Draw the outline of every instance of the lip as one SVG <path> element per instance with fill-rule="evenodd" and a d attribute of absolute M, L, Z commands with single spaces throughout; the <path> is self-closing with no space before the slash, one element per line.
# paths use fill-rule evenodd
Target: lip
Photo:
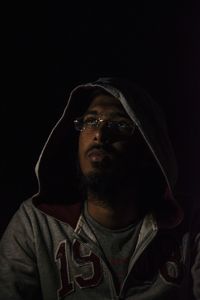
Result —
<path fill-rule="evenodd" d="M 89 151 L 88 154 L 89 159 L 94 162 L 102 161 L 102 160 L 107 156 L 109 155 L 102 149 L 93 149 Z"/>

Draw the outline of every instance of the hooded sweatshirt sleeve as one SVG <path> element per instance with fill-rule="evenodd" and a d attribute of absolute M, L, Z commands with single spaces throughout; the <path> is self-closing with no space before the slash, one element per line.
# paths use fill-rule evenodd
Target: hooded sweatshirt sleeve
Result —
<path fill-rule="evenodd" d="M 200 207 L 199 202 L 196 201 L 197 204 L 196 205 L 194 208 L 194 212 L 192 216 L 192 222 L 191 231 L 193 235 L 193 240 L 194 238 L 193 244 L 191 248 L 193 249 L 192 254 L 192 258 L 193 262 L 192 269 L 193 289 L 193 293 L 195 297 L 195 300 L 200 300 Z"/>
<path fill-rule="evenodd" d="M 30 219 L 23 204 L 13 217 L 2 238 L 0 245 L 0 300 L 5 300 L 40 299 L 40 295 L 39 278 L 38 274 L 36 261 L 34 253 L 34 237 Z"/>
<path fill-rule="evenodd" d="M 194 285 L 193 286 L 193 290 L 195 297 L 195 299 L 199 300 L 200 298 L 200 232 L 196 237 L 195 242 L 196 254 L 194 263 L 192 269 L 192 273 Z"/>

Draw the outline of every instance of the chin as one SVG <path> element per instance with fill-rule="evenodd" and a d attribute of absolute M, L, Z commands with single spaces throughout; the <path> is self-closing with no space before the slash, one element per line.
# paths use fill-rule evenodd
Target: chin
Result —
<path fill-rule="evenodd" d="M 108 180 L 113 177 L 114 173 L 117 173 L 115 172 L 114 172 L 113 168 L 109 167 L 106 165 L 101 161 L 102 162 L 92 162 L 88 168 L 82 171 L 83 176 L 90 178 L 99 178 L 100 180 L 101 181 Z"/>
<path fill-rule="evenodd" d="M 112 178 L 112 174 L 111 170 L 107 170 L 102 168 L 99 168 L 95 167 L 97 168 L 92 168 L 86 172 L 84 173 L 83 174 L 84 177 L 91 178 L 95 178 L 93 177 L 100 178 L 102 180 L 106 180 L 110 179 L 111 176 Z"/>

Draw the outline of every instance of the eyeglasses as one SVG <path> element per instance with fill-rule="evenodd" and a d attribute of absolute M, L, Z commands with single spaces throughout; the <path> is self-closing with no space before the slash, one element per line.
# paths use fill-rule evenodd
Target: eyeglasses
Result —
<path fill-rule="evenodd" d="M 95 130 L 99 128 L 100 128 L 101 124 L 105 123 L 106 128 L 108 129 L 111 134 L 118 135 L 125 137 L 128 137 L 132 135 L 136 127 L 134 123 L 130 123 L 129 121 L 121 120 L 120 121 L 114 120 L 104 120 L 100 117 L 95 117 L 87 116 L 89 117 L 84 117 L 78 118 L 74 120 L 74 126 L 77 131 L 87 131 L 87 132 Z"/>

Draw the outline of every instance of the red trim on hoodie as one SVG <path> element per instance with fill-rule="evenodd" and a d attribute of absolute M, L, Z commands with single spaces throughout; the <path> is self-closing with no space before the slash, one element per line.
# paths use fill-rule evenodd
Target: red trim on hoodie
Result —
<path fill-rule="evenodd" d="M 60 221 L 64 222 L 68 224 L 74 229 L 75 229 L 79 218 L 81 213 L 82 207 L 82 203 L 80 202 L 77 203 L 68 205 L 64 204 L 58 204 L 40 203 L 35 206 L 44 213 L 53 217 L 54 218 L 58 219 Z"/>

